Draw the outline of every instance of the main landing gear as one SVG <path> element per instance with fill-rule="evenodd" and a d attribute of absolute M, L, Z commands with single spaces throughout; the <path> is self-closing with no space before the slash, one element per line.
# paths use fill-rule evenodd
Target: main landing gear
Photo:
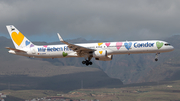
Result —
<path fill-rule="evenodd" d="M 158 54 L 159 54 L 161 53 L 156 53 L 155 60 L 156 61 L 158 61 Z"/>
<path fill-rule="evenodd" d="M 86 66 L 94 64 L 90 61 L 92 57 L 88 57 L 88 61 L 86 58 L 85 61 L 82 61 L 82 64 L 86 64 Z"/>
<path fill-rule="evenodd" d="M 92 62 L 88 60 L 84 60 L 86 61 L 82 61 L 82 64 L 86 64 L 88 67 L 88 65 L 92 65 Z"/>

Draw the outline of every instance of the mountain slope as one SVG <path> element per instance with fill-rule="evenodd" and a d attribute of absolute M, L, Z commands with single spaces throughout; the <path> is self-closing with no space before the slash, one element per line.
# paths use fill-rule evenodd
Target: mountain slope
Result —
<path fill-rule="evenodd" d="M 9 54 L 7 49 L 3 48 L 7 46 L 13 47 L 12 44 L 11 40 L 4 37 L 0 37 L 0 48 L 0 79 L 0 90 L 7 89 L 12 89 L 16 90 L 23 89 L 28 89 L 57 90 L 64 91 L 64 92 L 72 90 L 81 88 L 81 81 L 83 80 L 84 84 L 84 88 L 114 87 L 116 86 L 123 85 L 123 83 L 118 79 L 111 78 L 107 76 L 104 72 L 99 69 L 96 68 L 71 66 L 65 66 L 55 65 L 48 61 L 43 61 L 40 59 L 33 59 L 26 57 Z M 53 59 L 48 59 L 51 60 Z"/>
<path fill-rule="evenodd" d="M 159 54 L 159 60 L 158 62 L 154 62 L 155 54 L 141 54 L 121 55 L 115 55 L 112 61 L 108 61 L 104 62 L 100 61 L 97 61 L 93 59 L 91 60 L 95 63 L 91 66 L 88 67 L 92 68 L 98 68 L 104 71 L 109 77 L 116 78 L 122 80 L 124 84 L 150 82 L 162 80 L 173 79 L 176 77 L 173 75 L 177 75 L 180 67 L 179 58 L 180 60 L 180 46 L 179 48 L 180 42 L 180 36 L 176 35 L 168 38 L 164 40 L 172 44 L 175 48 L 176 49 L 172 52 Z M 81 64 L 81 61 L 85 59 L 83 58 L 60 58 L 56 59 L 33 59 L 31 60 L 42 61 L 49 63 L 54 66 L 70 66 L 83 67 L 85 66 Z M 89 41 L 82 39 L 75 39 L 71 40 L 67 40 L 72 43 L 77 42 L 81 43 L 82 42 L 93 42 L 93 40 Z M 40 44 L 60 44 L 60 42 L 54 42 L 52 43 L 39 43 Z M 11 42 L 10 39 L 7 43 Z M 177 76 L 176 79 L 180 79 Z M 37 41 L 36 44 L 38 44 L 38 43 Z M 11 57 L 14 58 L 15 56 Z M 98 40 L 95 41 L 98 42 Z"/>

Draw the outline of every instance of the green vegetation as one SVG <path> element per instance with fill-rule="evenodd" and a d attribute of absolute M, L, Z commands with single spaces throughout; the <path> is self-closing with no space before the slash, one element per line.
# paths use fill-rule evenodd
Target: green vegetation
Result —
<path fill-rule="evenodd" d="M 49 96 L 55 96 L 60 93 L 61 95 L 62 92 L 55 91 L 49 90 L 2 90 L 4 91 L 0 91 L 8 95 L 7 98 L 7 100 L 9 96 L 11 98 L 12 96 L 13 99 L 16 98 L 24 100 L 26 99 L 41 98 Z M 17 101 L 19 101 L 18 99 Z"/>
<path fill-rule="evenodd" d="M 72 97 L 75 99 L 98 99 L 101 101 L 175 101 L 180 99 L 179 92 L 180 94 L 180 80 L 176 81 L 162 81 L 158 83 L 157 84 L 157 85 L 148 86 L 144 86 L 144 84 L 138 84 L 138 86 L 133 86 L 129 87 L 128 85 L 124 85 L 124 87 L 116 88 L 110 88 L 92 89 L 83 89 L 72 91 L 68 94 L 74 94 L 74 95 L 79 93 L 79 95 L 83 95 L 84 96 Z"/>
<path fill-rule="evenodd" d="M 74 99 L 89 99 L 87 100 L 94 99 L 98 99 L 101 101 L 178 101 L 180 98 L 179 94 L 180 92 L 180 80 L 176 80 L 178 81 L 163 81 L 154 83 L 150 83 L 144 84 L 146 83 L 141 84 L 127 85 L 122 86 L 117 88 L 107 88 L 87 89 L 79 89 L 71 91 L 67 93 L 59 92 L 61 91 L 47 90 L 6 90 L 0 91 L 6 94 L 11 98 L 26 99 L 41 98 L 51 96 L 60 96 L 69 98 Z M 153 84 L 148 86 L 147 85 L 147 84 Z"/>

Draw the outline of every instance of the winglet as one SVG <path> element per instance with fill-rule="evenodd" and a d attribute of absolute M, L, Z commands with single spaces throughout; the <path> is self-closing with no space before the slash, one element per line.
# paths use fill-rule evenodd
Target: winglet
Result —
<path fill-rule="evenodd" d="M 61 34 L 57 33 L 58 36 L 60 41 L 62 41 L 60 42 L 64 41 L 60 35 Z"/>
<path fill-rule="evenodd" d="M 94 51 L 96 50 L 92 49 L 91 49 L 84 47 L 73 44 L 71 44 L 63 40 L 59 33 L 57 33 L 58 36 L 60 41 L 65 44 L 69 46 L 68 47 L 74 51 L 78 52 L 79 51 L 84 51 L 82 50 L 87 51 L 87 53 Z"/>

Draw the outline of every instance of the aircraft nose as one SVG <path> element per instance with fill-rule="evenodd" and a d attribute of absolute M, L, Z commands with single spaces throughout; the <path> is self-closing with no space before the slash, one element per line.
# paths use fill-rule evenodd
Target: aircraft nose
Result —
<path fill-rule="evenodd" d="M 174 49 L 174 47 L 172 45 L 171 48 L 172 52 Z"/>

